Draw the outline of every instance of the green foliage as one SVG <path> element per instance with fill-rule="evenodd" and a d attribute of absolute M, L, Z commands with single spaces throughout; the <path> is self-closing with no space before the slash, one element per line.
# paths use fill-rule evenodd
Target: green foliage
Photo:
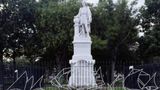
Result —
<path fill-rule="evenodd" d="M 36 24 L 39 31 L 39 35 L 40 35 L 42 40 L 42 44 L 46 47 L 46 52 L 43 57 L 45 58 L 44 61 L 46 62 L 50 62 L 47 64 L 54 64 L 55 66 L 55 63 L 61 67 L 66 65 L 60 65 L 63 64 L 67 64 L 67 59 L 71 58 L 72 48 L 73 27 L 73 18 L 78 12 L 80 5 L 76 0 L 70 0 L 66 2 L 61 2 L 49 0 L 49 1 L 42 0 L 39 4 L 37 14 L 37 19 Z M 61 63 L 62 60 L 65 63 Z"/>
<path fill-rule="evenodd" d="M 160 9 L 160 0 L 146 0 L 145 2 L 145 6 L 142 7 L 140 11 L 141 11 L 141 23 L 140 23 L 143 29 L 144 35 L 145 33 L 144 37 L 141 37 L 139 41 L 140 45 L 140 47 L 139 51 L 141 55 L 140 58 L 147 62 L 146 60 L 152 58 L 157 57 L 155 56 L 160 56 L 160 42 L 159 44 L 160 38 L 160 11 L 159 13 Z"/>
<path fill-rule="evenodd" d="M 0 11 L 0 45 L 0 52 L 2 53 L 1 55 L 8 52 L 1 52 L 5 49 L 12 49 L 13 51 L 12 55 L 9 57 L 13 59 L 14 66 L 15 64 L 15 58 L 20 56 L 23 55 L 27 56 L 27 59 L 23 59 L 22 61 L 24 62 L 28 62 L 33 63 L 36 57 L 43 53 L 42 48 L 41 42 L 37 33 L 36 24 L 35 26 L 36 15 L 37 2 L 36 4 L 35 0 L 2 0 L 2 2 L 0 2 L 3 6 L 3 7 Z M 19 62 L 18 60 L 17 63 Z M 2 57 L 1 58 L 2 60 Z M 24 61 L 25 60 L 27 61 Z"/>
<path fill-rule="evenodd" d="M 107 42 L 108 41 L 104 40 L 101 39 L 97 36 L 92 36 L 93 44 L 93 49 L 92 47 L 93 50 L 96 49 L 102 50 L 106 48 Z"/>
<path fill-rule="evenodd" d="M 74 4 L 74 2 L 61 3 L 52 1 L 48 1 L 48 5 L 47 6 L 41 2 L 39 3 L 42 3 L 42 6 L 39 8 L 37 16 L 37 25 L 38 29 L 42 32 L 42 39 L 48 40 L 49 41 L 44 42 L 44 43 L 47 47 L 51 46 L 55 47 L 60 46 L 66 41 L 70 40 L 71 38 L 72 33 L 70 32 L 73 32 L 73 18 L 77 11 L 78 11 L 77 4 Z M 49 38 L 51 39 L 48 39 Z M 49 43 L 46 43 L 47 42 Z"/>
<path fill-rule="evenodd" d="M 99 49 L 103 47 L 106 51 L 105 51 L 104 55 L 110 54 L 111 55 L 108 55 L 113 57 L 118 55 L 116 54 L 120 54 L 117 56 L 120 57 L 117 61 L 125 60 L 129 60 L 127 59 L 133 55 L 129 55 L 128 53 L 130 53 L 129 49 L 129 45 L 131 45 L 136 42 L 137 38 L 137 29 L 135 28 L 138 24 L 138 19 L 135 18 L 137 17 L 133 17 L 133 16 L 136 11 L 133 7 L 136 3 L 136 1 L 134 1 L 130 8 L 127 4 L 129 3 L 125 0 L 120 0 L 116 3 L 112 3 L 114 2 L 111 0 L 104 0 L 99 3 L 98 6 L 92 9 L 93 17 L 92 30 L 92 34 L 99 38 L 97 39 L 95 37 L 93 37 L 93 42 L 96 42 L 97 46 L 99 42 L 100 46 Z M 124 55 L 125 56 L 126 54 L 126 57 L 122 58 L 120 58 Z M 117 49 L 117 53 L 115 53 L 115 49 Z M 111 62 L 113 59 L 114 58 L 110 58 Z M 102 43 L 104 45 L 101 47 Z M 104 47 L 105 44 L 105 49 Z M 94 47 L 94 43 L 93 44 Z M 124 51 L 125 50 L 127 51 Z"/>

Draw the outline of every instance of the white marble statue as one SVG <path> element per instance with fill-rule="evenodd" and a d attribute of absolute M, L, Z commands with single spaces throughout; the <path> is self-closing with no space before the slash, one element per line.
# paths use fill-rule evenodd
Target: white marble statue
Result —
<path fill-rule="evenodd" d="M 78 23 L 79 24 L 78 28 L 79 26 L 79 35 L 85 35 L 85 36 L 89 35 L 90 31 L 90 24 L 92 21 L 92 15 L 89 7 L 85 1 L 85 0 L 82 1 L 82 6 L 79 10 L 79 13 L 75 16 L 74 20 L 75 24 Z"/>
<path fill-rule="evenodd" d="M 90 24 L 92 21 L 92 17 L 91 12 L 85 1 L 83 0 L 82 2 L 82 6 L 79 10 L 79 12 L 74 18 L 74 37 L 73 44 L 74 48 L 73 53 L 74 51 L 72 58 L 69 62 L 71 66 L 71 75 L 69 79 L 69 83 L 68 86 L 73 87 L 77 87 L 75 88 L 82 87 L 96 87 L 97 84 L 96 83 L 94 69 L 95 60 L 92 58 L 91 51 L 91 46 L 92 42 L 89 34 L 91 31 Z"/>

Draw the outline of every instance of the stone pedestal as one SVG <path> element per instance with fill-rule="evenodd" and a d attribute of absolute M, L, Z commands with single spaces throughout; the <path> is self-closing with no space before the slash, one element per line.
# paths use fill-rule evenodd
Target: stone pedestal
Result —
<path fill-rule="evenodd" d="M 74 42 L 73 40 L 74 48 L 74 54 L 72 58 L 72 60 L 70 60 L 71 70 L 71 75 L 69 79 L 69 86 L 74 87 L 94 87 L 96 86 L 96 82 L 94 74 L 94 68 L 95 60 L 93 60 L 91 53 L 91 43 L 92 43 L 90 39 L 90 37 L 84 37 L 86 36 L 82 37 L 84 36 L 80 37 L 74 37 Z"/>

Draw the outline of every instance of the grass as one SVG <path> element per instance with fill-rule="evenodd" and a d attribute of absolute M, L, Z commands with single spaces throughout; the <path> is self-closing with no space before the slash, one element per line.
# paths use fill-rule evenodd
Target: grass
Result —
<path fill-rule="evenodd" d="M 125 90 L 121 87 L 113 87 L 115 88 L 111 90 Z"/>
<path fill-rule="evenodd" d="M 44 90 L 60 90 L 58 88 L 52 87 L 48 87 L 44 88 Z"/>
<path fill-rule="evenodd" d="M 53 87 L 47 87 L 43 89 L 46 90 L 62 90 L 64 89 L 60 89 Z M 111 89 L 107 88 L 109 89 L 102 89 L 105 90 L 125 90 L 121 87 L 115 87 Z M 93 90 L 93 89 L 92 88 L 92 90 Z"/>

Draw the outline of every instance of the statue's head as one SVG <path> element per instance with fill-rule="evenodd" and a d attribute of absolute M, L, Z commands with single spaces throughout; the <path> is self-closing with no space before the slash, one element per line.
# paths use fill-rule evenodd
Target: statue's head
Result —
<path fill-rule="evenodd" d="M 82 2 L 82 6 L 86 6 L 87 4 L 85 0 L 82 0 L 81 4 Z"/>

